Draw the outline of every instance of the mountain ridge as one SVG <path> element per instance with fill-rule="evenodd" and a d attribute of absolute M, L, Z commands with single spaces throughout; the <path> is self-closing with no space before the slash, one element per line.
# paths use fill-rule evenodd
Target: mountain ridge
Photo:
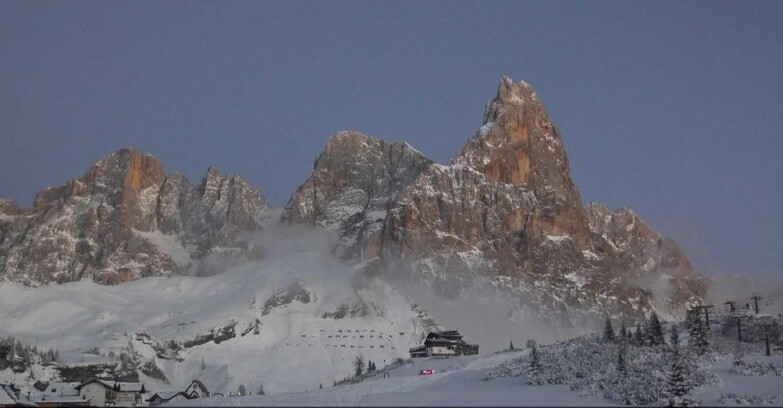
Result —
<path fill-rule="evenodd" d="M 219 248 L 242 248 L 235 236 L 243 229 L 258 228 L 271 211 L 262 192 L 238 175 L 221 176 L 217 168 L 211 167 L 199 185 L 194 185 L 178 172 L 167 174 L 162 165 L 155 157 L 133 148 L 125 148 L 96 162 L 82 177 L 69 180 L 63 185 L 47 188 L 38 193 L 31 208 L 21 209 L 8 199 L 0 207 L 0 274 L 2 278 L 37 285 L 53 282 L 65 282 L 90 277 L 97 282 L 112 284 L 148 276 L 165 276 L 186 274 L 194 259 L 201 259 Z M 179 261 L 171 257 L 169 249 L 180 253 Z"/>
<path fill-rule="evenodd" d="M 661 235 L 629 209 L 611 210 L 601 205 L 585 204 L 572 178 L 562 136 L 531 85 L 502 77 L 495 97 L 487 103 L 481 127 L 447 165 L 438 164 L 405 142 L 390 142 L 353 131 L 339 131 L 328 139 L 323 152 L 315 159 L 312 175 L 296 189 L 282 211 L 281 221 L 291 224 L 304 224 L 337 233 L 334 257 L 356 261 L 378 258 L 367 270 L 394 279 L 402 275 L 425 283 L 440 295 L 453 299 L 477 284 L 523 291 L 539 308 L 558 309 L 563 304 L 583 309 L 606 303 L 593 311 L 601 313 L 619 309 L 636 314 L 657 310 L 676 312 L 704 297 L 708 282 L 694 271 L 688 259 L 674 241 Z M 100 283 L 114 284 L 147 276 L 171 276 L 192 273 L 208 256 L 261 256 L 254 247 L 241 239 L 242 231 L 258 231 L 273 213 L 261 190 L 238 175 L 223 176 L 212 166 L 197 186 L 178 173 L 167 174 L 157 158 L 128 147 L 100 160 L 84 176 L 38 192 L 32 209 L 21 209 L 9 200 L 0 200 L 0 278 L 34 285 L 90 278 Z M 658 279 L 671 286 L 663 299 L 653 299 L 652 291 L 640 282 Z"/>

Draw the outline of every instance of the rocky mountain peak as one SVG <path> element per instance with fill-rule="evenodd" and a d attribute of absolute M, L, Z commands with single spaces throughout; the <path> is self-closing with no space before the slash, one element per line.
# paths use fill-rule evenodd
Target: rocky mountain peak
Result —
<path fill-rule="evenodd" d="M 94 164 L 84 177 L 85 181 L 94 186 L 99 188 L 104 186 L 109 187 L 126 188 L 137 193 L 147 187 L 160 185 L 166 177 L 166 172 L 157 158 L 149 154 L 145 154 L 135 148 L 124 148 Z"/>
<path fill-rule="evenodd" d="M 552 235 L 568 234 L 573 237 L 580 246 L 586 241 L 588 230 L 582 211 L 581 195 L 570 177 L 569 163 L 560 133 L 551 121 L 547 112 L 532 86 L 524 82 L 513 82 L 509 77 L 503 77 L 500 82 L 496 97 L 487 104 L 483 126 L 458 155 L 452 159 L 452 163 L 469 166 L 486 175 L 493 181 L 509 184 L 534 192 L 545 209 L 545 215 L 537 225 L 544 233 Z"/>
<path fill-rule="evenodd" d="M 674 310 L 704 293 L 704 285 L 675 244 L 660 235 L 629 210 L 613 212 L 603 207 L 583 207 L 580 193 L 570 177 L 569 163 L 559 130 L 555 127 L 534 89 L 528 84 L 503 77 L 494 98 L 488 102 L 483 125 L 448 166 L 436 164 L 405 143 L 390 143 L 355 132 L 341 132 L 328 139 L 324 152 L 317 158 L 312 176 L 294 192 L 284 212 L 283 219 L 336 231 L 340 238 L 334 254 L 342 258 L 367 259 L 375 257 L 391 260 L 395 267 L 386 273 L 408 273 L 447 298 L 458 297 L 461 292 L 475 290 L 474 283 L 489 278 L 492 287 L 524 292 L 524 304 L 536 304 L 539 310 L 563 310 L 569 307 L 597 310 L 623 310 L 630 313 L 649 311 L 653 306 L 652 295 L 631 278 L 661 277 L 675 281 L 676 295 L 661 300 Z"/>
<path fill-rule="evenodd" d="M 532 87 L 524 82 L 514 82 L 507 76 L 500 81 L 496 97 L 488 102 L 485 112 L 484 123 L 475 136 L 470 140 L 459 154 L 452 159 L 452 163 L 469 165 L 486 174 L 494 181 L 513 184 L 518 187 L 536 190 L 544 190 L 549 187 L 555 188 L 565 195 L 571 194 L 574 187 L 570 180 L 568 161 L 559 131 L 552 123 L 546 110 Z"/>
<path fill-rule="evenodd" d="M 23 212 L 21 208 L 19 208 L 15 201 L 10 199 L 0 199 L 0 215 L 13 216 L 19 215 Z"/>
<path fill-rule="evenodd" d="M 14 280 L 35 285 L 54 281 L 63 282 L 87 278 L 103 283 L 115 283 L 147 276 L 182 274 L 215 249 L 242 249 L 235 239 L 239 231 L 260 229 L 262 221 L 270 215 L 270 209 L 261 191 L 239 176 L 222 177 L 215 167 L 209 169 L 200 189 L 194 186 L 182 175 L 175 173 L 169 176 L 157 158 L 133 148 L 124 148 L 96 162 L 82 177 L 70 180 L 63 185 L 46 189 L 37 194 L 33 208 L 28 211 L 14 210 L 10 204 L 3 205 L 7 210 L 0 211 L 24 214 L 24 218 L 3 216 L 6 221 L 0 228 L 0 279 Z"/>

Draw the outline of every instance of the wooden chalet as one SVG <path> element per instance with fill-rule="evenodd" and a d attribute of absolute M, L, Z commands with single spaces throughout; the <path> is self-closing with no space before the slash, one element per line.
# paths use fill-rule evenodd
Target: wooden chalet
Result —
<path fill-rule="evenodd" d="M 431 332 L 427 336 L 423 345 L 409 349 L 411 358 L 442 356 L 474 355 L 478 354 L 479 345 L 470 344 L 463 340 L 462 335 L 456 330 L 449 330 L 445 331 Z"/>

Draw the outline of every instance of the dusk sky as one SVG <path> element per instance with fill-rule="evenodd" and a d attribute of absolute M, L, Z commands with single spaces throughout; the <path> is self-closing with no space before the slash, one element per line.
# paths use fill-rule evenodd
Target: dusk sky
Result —
<path fill-rule="evenodd" d="M 197 184 L 211 164 L 225 173 L 240 173 L 262 189 L 273 205 L 281 206 L 309 174 L 328 137 L 338 130 L 357 130 L 375 137 L 407 142 L 440 163 L 446 163 L 480 127 L 486 102 L 494 96 L 501 75 L 530 83 L 536 89 L 563 136 L 575 180 L 586 202 L 601 201 L 613 208 L 631 207 L 658 230 L 677 239 L 700 270 L 710 273 L 737 272 L 783 276 L 783 165 L 783 1 L 651 2 L 475 2 L 471 1 L 435 2 L 278 2 L 264 1 L 24 2 L 2 1 L 0 5 L 0 193 L 29 207 L 37 191 L 82 175 L 98 159 L 130 145 L 157 156 L 169 172 L 179 171 Z"/>

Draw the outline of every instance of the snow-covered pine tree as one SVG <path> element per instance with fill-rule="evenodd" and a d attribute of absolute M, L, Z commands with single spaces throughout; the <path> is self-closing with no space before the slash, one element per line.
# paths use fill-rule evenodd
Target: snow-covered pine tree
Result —
<path fill-rule="evenodd" d="M 626 358 L 627 350 L 625 344 L 621 344 L 618 348 L 617 363 L 617 369 L 618 373 L 624 377 L 627 376 L 627 367 Z"/>
<path fill-rule="evenodd" d="M 641 326 L 638 322 L 636 324 L 636 328 L 633 336 L 632 343 L 637 346 L 641 346 L 644 345 L 644 337 L 642 331 Z"/>
<path fill-rule="evenodd" d="M 609 316 L 606 317 L 606 318 L 604 330 L 603 334 L 602 339 L 605 342 L 614 342 L 615 338 L 615 334 Z"/>
<path fill-rule="evenodd" d="M 533 343 L 531 348 L 530 355 L 530 378 L 531 382 L 536 383 L 538 382 L 538 379 L 541 373 L 541 366 L 539 357 L 537 349 L 535 343 Z"/>
<path fill-rule="evenodd" d="M 627 340 L 629 334 L 624 321 L 622 321 L 621 324 L 620 333 L 619 331 L 619 336 L 621 340 Z"/>
<path fill-rule="evenodd" d="M 661 345 L 665 343 L 664 338 L 662 326 L 656 313 L 652 312 L 646 333 L 647 335 L 647 343 L 652 346 L 656 346 Z"/>
<path fill-rule="evenodd" d="M 692 319 L 691 326 L 691 331 L 689 341 L 689 345 L 697 354 L 701 355 L 707 352 L 709 348 L 709 332 L 704 323 L 698 315 L 696 318 Z"/>
<path fill-rule="evenodd" d="M 355 367 L 354 373 L 355 377 L 359 377 L 360 376 L 364 373 L 365 369 L 365 364 L 364 359 L 362 355 L 358 355 L 354 361 L 354 369 Z"/>
<path fill-rule="evenodd" d="M 693 387 L 693 385 L 689 378 L 690 374 L 690 370 L 689 363 L 686 356 L 680 354 L 677 348 L 675 348 L 668 385 L 668 391 L 670 396 L 668 405 L 672 407 L 684 407 L 697 406 L 696 402 L 688 396 Z"/>
<path fill-rule="evenodd" d="M 677 325 L 673 323 L 672 326 L 670 337 L 670 345 L 675 352 L 678 352 L 680 343 L 678 330 Z"/>

